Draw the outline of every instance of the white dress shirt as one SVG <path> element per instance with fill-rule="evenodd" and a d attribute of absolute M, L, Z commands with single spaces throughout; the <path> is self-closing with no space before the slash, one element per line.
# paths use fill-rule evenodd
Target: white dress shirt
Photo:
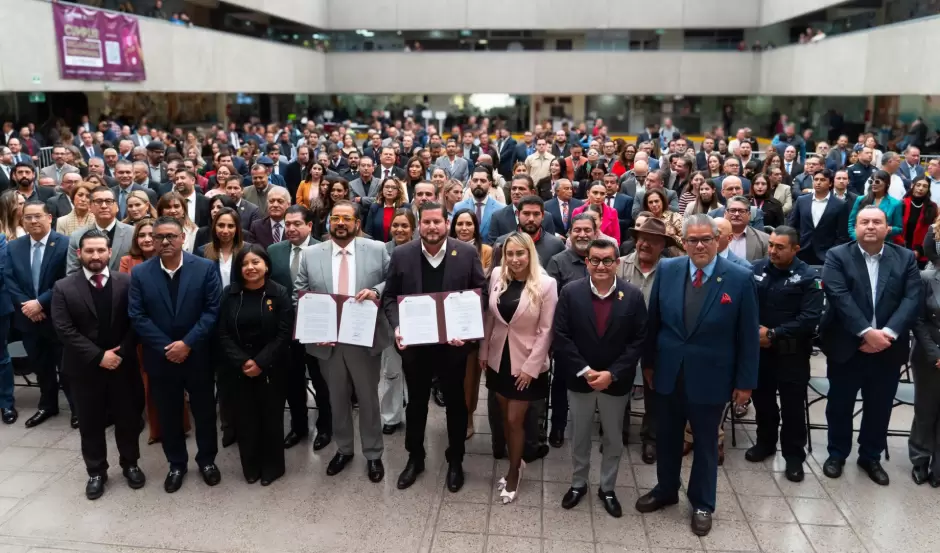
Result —
<path fill-rule="evenodd" d="M 107 283 L 110 278 L 109 268 L 106 264 L 104 268 L 100 273 L 93 273 L 83 266 L 82 269 L 86 279 L 92 286 L 95 286 L 95 282 L 91 278 L 97 274 L 100 274 L 104 276 L 101 283 L 101 286 L 104 287 Z"/>
<path fill-rule="evenodd" d="M 442 243 L 439 251 L 435 254 L 430 254 L 426 248 L 423 239 L 421 243 L 422 252 L 424 256 L 432 267 L 435 268 L 439 267 L 443 261 L 446 253 L 446 241 Z"/>
<path fill-rule="evenodd" d="M 332 247 L 332 281 L 334 293 L 339 293 L 340 286 L 339 275 L 340 265 L 342 257 L 341 251 L 345 249 L 348 266 L 348 277 L 347 282 L 349 295 L 354 295 L 358 292 L 355 279 L 356 271 L 354 251 L 355 239 L 344 248 L 337 245 L 335 241 L 331 241 Z"/>
<path fill-rule="evenodd" d="M 186 205 L 189 218 L 195 225 L 196 221 L 196 213 L 197 195 L 195 189 L 190 196 L 184 198 L 187 200 Z"/>
<path fill-rule="evenodd" d="M 99 226 L 98 225 L 96 221 L 95 225 L 95 228 L 103 232 L 109 233 L 114 229 L 117 224 L 117 220 L 115 218 L 108 226 L 108 227 L 103 228 Z"/>
<path fill-rule="evenodd" d="M 181 258 L 180 265 L 174 269 L 168 269 L 164 264 L 162 258 L 160 258 L 160 266 L 163 271 L 172 279 L 175 275 L 181 268 L 183 263 Z"/>
<path fill-rule="evenodd" d="M 742 259 L 747 259 L 746 234 L 746 230 L 738 236 L 733 236 L 731 240 L 728 248 L 733 253 Z"/>
<path fill-rule="evenodd" d="M 879 277 L 880 262 L 883 257 L 884 249 L 884 245 L 878 254 L 874 255 L 868 254 L 859 244 L 858 246 L 866 265 L 872 297 L 873 314 L 872 315 L 871 326 L 860 332 L 858 336 L 863 336 L 867 331 L 877 328 L 876 311 L 877 286 Z M 898 334 L 886 326 L 883 331 L 896 339 Z"/>
<path fill-rule="evenodd" d="M 218 262 L 221 280 L 223 288 L 230 285 L 232 264 L 236 252 L 234 252 L 226 259 L 223 253 L 220 252 Z"/>
<path fill-rule="evenodd" d="M 593 279 L 589 279 L 590 289 L 595 296 L 600 299 L 605 299 L 611 295 L 616 289 L 616 282 L 613 283 L 610 288 L 605 294 L 601 294 L 595 286 L 593 282 Z"/>
<path fill-rule="evenodd" d="M 935 203 L 940 203 L 940 180 L 935 179 L 932 177 L 928 177 L 930 185 L 930 194 L 931 200 Z"/>
<path fill-rule="evenodd" d="M 811 206 L 811 213 L 814 227 L 818 226 L 820 220 L 828 204 L 828 202 L 831 196 L 829 195 L 820 200 L 814 195 Z"/>

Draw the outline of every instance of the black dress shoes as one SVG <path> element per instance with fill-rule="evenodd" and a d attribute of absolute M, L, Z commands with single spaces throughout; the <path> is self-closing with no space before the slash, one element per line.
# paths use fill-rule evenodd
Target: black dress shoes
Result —
<path fill-rule="evenodd" d="M 622 508 L 613 490 L 609 491 L 605 491 L 598 489 L 598 497 L 601 501 L 605 509 L 609 515 L 615 518 L 619 518 L 623 516 Z"/>
<path fill-rule="evenodd" d="M 15 423 L 18 418 L 18 414 L 17 410 L 13 407 L 7 408 L 0 409 L 0 417 L 2 417 L 2 422 L 9 425 Z"/>
<path fill-rule="evenodd" d="M 207 486 L 215 486 L 219 484 L 221 480 L 221 472 L 215 464 L 209 464 L 199 469 Z"/>
<path fill-rule="evenodd" d="M 656 495 L 651 491 L 638 498 L 635 504 L 635 509 L 641 513 L 652 513 L 668 506 L 674 505 L 678 503 L 678 498 L 668 499 L 663 499 Z"/>
<path fill-rule="evenodd" d="M 565 439 L 564 436 L 564 431 L 559 429 L 552 429 L 549 434 L 548 438 L 548 442 L 551 447 L 557 448 L 561 448 L 564 444 Z"/>
<path fill-rule="evenodd" d="M 877 484 L 883 486 L 889 485 L 890 481 L 889 477 L 886 471 L 884 470 L 879 461 L 864 460 L 859 457 L 857 463 L 860 468 L 867 473 L 870 479 Z"/>
<path fill-rule="evenodd" d="M 123 474 L 130 488 L 137 489 L 144 487 L 146 480 L 145 474 L 142 471 L 136 464 L 123 469 Z"/>
<path fill-rule="evenodd" d="M 543 458 L 547 456 L 550 450 L 549 445 L 541 444 L 533 451 L 523 453 L 523 460 L 527 463 L 531 463 Z"/>
<path fill-rule="evenodd" d="M 464 486 L 464 473 L 462 469 L 462 465 L 459 463 L 450 463 L 448 469 L 446 479 L 447 488 L 452 494 L 457 492 Z"/>
<path fill-rule="evenodd" d="M 789 481 L 797 483 L 803 481 L 805 476 L 802 461 L 795 459 L 786 461 L 785 476 Z"/>
<path fill-rule="evenodd" d="M 74 414 L 70 416 L 70 427 L 73 429 L 78 429 L 79 427 L 79 421 L 78 416 Z"/>
<path fill-rule="evenodd" d="M 319 451 L 321 450 L 331 443 L 332 439 L 331 434 L 326 432 L 318 432 L 314 440 L 313 445 L 313 451 Z"/>
<path fill-rule="evenodd" d="M 175 469 L 171 469 L 168 473 L 164 483 L 164 488 L 167 493 L 173 493 L 177 491 L 181 488 L 184 478 L 185 472 Z"/>
<path fill-rule="evenodd" d="M 707 511 L 699 509 L 694 510 L 691 520 L 691 529 L 694 534 L 701 537 L 708 535 L 712 527 L 712 515 Z"/>
<path fill-rule="evenodd" d="M 385 474 L 384 465 L 381 459 L 367 460 L 367 472 L 369 480 L 374 483 L 378 483 L 382 481 Z"/>
<path fill-rule="evenodd" d="M 444 394 L 439 388 L 435 387 L 432 391 L 432 396 L 435 403 L 440 407 L 445 407 L 446 403 L 445 404 Z"/>
<path fill-rule="evenodd" d="M 842 474 L 845 461 L 842 459 L 835 458 L 830 456 L 823 464 L 823 474 L 829 478 L 839 478 Z"/>
<path fill-rule="evenodd" d="M 401 422 L 393 424 L 384 424 L 381 432 L 385 435 L 390 435 L 394 434 L 396 430 L 402 426 Z"/>
<path fill-rule="evenodd" d="M 405 468 L 400 475 L 397 482 L 397 488 L 401 490 L 407 489 L 414 484 L 419 474 L 425 471 L 425 466 L 423 461 L 417 461 L 409 459 Z"/>
<path fill-rule="evenodd" d="M 250 484 L 254 484 L 255 483 L 259 480 L 259 476 L 255 475 L 251 475 L 253 476 L 246 476 L 246 482 Z"/>
<path fill-rule="evenodd" d="M 37 426 L 41 424 L 50 418 L 58 415 L 58 411 L 53 411 L 44 409 L 40 409 L 24 423 L 27 428 L 32 428 Z"/>
<path fill-rule="evenodd" d="M 768 448 L 761 445 L 754 445 L 746 451 L 745 456 L 746 460 L 753 463 L 759 463 L 776 454 L 775 448 Z"/>
<path fill-rule="evenodd" d="M 641 457 L 643 462 L 646 464 L 655 464 L 657 457 L 657 452 L 655 444 L 643 444 Z"/>
<path fill-rule="evenodd" d="M 578 505 L 583 497 L 587 494 L 588 490 L 587 487 L 578 488 L 572 487 L 565 493 L 562 499 L 561 506 L 565 509 L 571 509 Z"/>
<path fill-rule="evenodd" d="M 927 464 L 922 464 L 920 465 L 914 465 L 912 469 L 911 475 L 913 480 L 915 484 L 920 485 L 924 484 L 929 479 L 930 475 Z"/>
<path fill-rule="evenodd" d="M 264 487 L 270 486 L 273 482 L 279 478 L 281 476 L 277 476 L 272 478 L 270 477 L 266 477 L 262 478 L 260 484 Z"/>
<path fill-rule="evenodd" d="M 348 463 L 353 459 L 354 455 L 350 454 L 348 455 L 337 452 L 327 466 L 326 475 L 333 476 L 344 470 Z"/>
<path fill-rule="evenodd" d="M 287 435 L 284 440 L 284 449 L 289 449 L 293 447 L 299 443 L 309 435 L 309 432 L 301 434 L 296 432 L 292 430 Z"/>
<path fill-rule="evenodd" d="M 940 488 L 940 476 L 936 473 L 931 472 L 928 479 L 929 483 L 932 488 Z"/>
<path fill-rule="evenodd" d="M 236 443 L 237 439 L 236 433 L 233 427 L 229 426 L 224 428 L 222 434 L 222 447 L 226 448 Z"/>
<path fill-rule="evenodd" d="M 105 472 L 104 474 L 93 476 L 88 479 L 85 492 L 86 496 L 89 500 L 95 500 L 101 497 L 105 490 L 105 484 L 108 478 L 107 474 Z"/>

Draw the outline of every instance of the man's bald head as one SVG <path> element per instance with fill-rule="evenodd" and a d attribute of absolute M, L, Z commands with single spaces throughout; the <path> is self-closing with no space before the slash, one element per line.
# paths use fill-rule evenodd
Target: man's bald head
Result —
<path fill-rule="evenodd" d="M 649 172 L 649 166 L 647 161 L 641 160 L 637 160 L 634 164 L 634 174 L 645 177 Z"/>
<path fill-rule="evenodd" d="M 739 177 L 731 175 L 724 178 L 722 182 L 721 194 L 725 199 L 729 199 L 735 196 L 743 194 L 743 187 L 741 179 Z"/>
<path fill-rule="evenodd" d="M 477 163 L 478 164 L 486 164 L 491 166 L 493 165 L 493 161 L 491 156 L 487 154 L 482 154 L 482 153 L 478 156 Z"/>
<path fill-rule="evenodd" d="M 649 156 L 647 152 L 641 150 L 636 153 L 634 157 L 634 165 L 641 160 L 645 162 L 649 159 Z"/>

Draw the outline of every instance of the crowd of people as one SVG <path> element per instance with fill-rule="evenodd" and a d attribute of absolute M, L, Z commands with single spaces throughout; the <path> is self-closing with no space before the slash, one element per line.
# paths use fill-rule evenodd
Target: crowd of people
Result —
<path fill-rule="evenodd" d="M 642 461 L 657 465 L 658 486 L 635 502 L 638 512 L 652 512 L 678 502 L 682 456 L 694 451 L 689 493 L 692 531 L 703 536 L 711 530 L 726 415 L 742 416 L 753 402 L 758 438 L 745 457 L 756 464 L 782 451 L 788 480 L 802 482 L 807 436 L 803 407 L 817 331 L 829 366 L 827 477 L 838 478 L 852 452 L 853 411 L 860 390 L 863 413 L 857 464 L 879 485 L 890 480 L 880 463 L 901 366 L 908 362 L 911 332 L 917 337 L 911 362 L 918 388 L 909 450 L 914 481 L 940 487 L 937 435 L 940 275 L 917 269 L 938 258 L 940 165 L 921 166 L 917 148 L 882 152 L 869 134 L 852 147 L 844 136 L 822 154 L 807 152 L 790 124 L 758 160 L 759 144 L 743 129 L 730 141 L 719 127 L 695 145 L 666 119 L 631 142 L 609 137 L 603 121 L 557 128 L 541 123 L 517 139 L 503 126 L 474 118 L 444 134 L 413 121 L 374 121 L 363 144 L 346 128 L 250 123 L 211 128 L 209 135 L 84 120 L 76 131 L 57 128 L 51 165 L 38 170 L 34 129 L 4 124 L 0 138 L 0 341 L 22 340 L 41 392 L 37 409 L 24 423 L 32 428 L 59 414 L 60 385 L 81 435 L 88 499 L 101 498 L 109 476 L 104 430 L 112 423 L 123 475 L 132 489 L 145 486 L 138 441 L 145 427 L 167 457 L 166 493 L 181 489 L 190 463 L 184 433 L 195 429 L 197 467 L 207 485 L 219 485 L 218 446 L 238 445 L 244 480 L 269 485 L 286 473 L 284 452 L 310 437 L 306 381 L 310 378 L 318 410 L 313 451 L 337 444 L 325 472 L 336 476 L 354 461 L 357 408 L 359 440 L 370 482 L 384 480 L 384 438 L 404 429 L 408 462 L 396 481 L 399 490 L 411 487 L 425 469 L 425 428 L 431 399 L 447 410 L 446 487 L 456 494 L 464 485 L 464 441 L 473 435 L 480 380 L 485 380 L 493 457 L 510 461 L 497 485 L 502 504 L 515 502 L 527 464 L 570 442 L 573 474 L 561 507 L 574 508 L 588 492 L 593 421 L 598 413 L 602 431 L 598 498 L 611 517 L 624 514 L 614 491 L 634 397 L 643 399 Z M 399 296 L 479 289 L 485 338 L 419 346 L 402 344 Z M 304 292 L 339 294 L 380 304 L 372 346 L 298 342 L 293 334 L 297 301 Z M 0 364 L 0 414 L 7 425 L 18 421 L 9 355 Z M 542 418 L 551 419 L 547 437 L 539 435 Z M 285 436 L 284 403 L 291 413 Z"/>

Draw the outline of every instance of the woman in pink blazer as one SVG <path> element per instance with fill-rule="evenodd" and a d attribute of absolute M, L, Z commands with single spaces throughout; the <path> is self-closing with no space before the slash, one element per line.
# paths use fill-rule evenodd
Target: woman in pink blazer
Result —
<path fill-rule="evenodd" d="M 552 339 L 552 324 L 557 298 L 557 282 L 542 270 L 533 241 L 526 233 L 514 232 L 504 240 L 500 265 L 492 270 L 489 283 L 489 303 L 485 313 L 484 334 L 479 354 L 480 370 L 486 370 L 486 386 L 495 393 L 502 414 L 510 463 L 508 473 L 497 485 L 503 504 L 511 503 L 515 498 L 521 477 L 524 436 L 523 423 L 530 401 L 546 398 L 549 392 L 548 355 Z"/>
<path fill-rule="evenodd" d="M 603 213 L 601 223 L 600 231 L 604 234 L 614 239 L 619 246 L 621 240 L 620 223 L 617 211 L 606 204 L 607 192 L 606 188 L 601 182 L 595 182 L 588 191 L 588 203 L 573 210 L 571 216 L 572 218 L 583 212 L 591 206 L 597 206 L 590 209 L 602 209 Z"/>

